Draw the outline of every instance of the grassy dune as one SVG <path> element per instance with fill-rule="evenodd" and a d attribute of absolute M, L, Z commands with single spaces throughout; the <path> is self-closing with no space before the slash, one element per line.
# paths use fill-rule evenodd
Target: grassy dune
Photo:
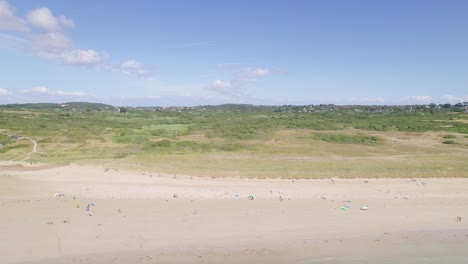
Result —
<path fill-rule="evenodd" d="M 5 145 L 0 151 L 0 160 L 21 160 L 52 164 L 62 164 L 71 162 L 105 164 L 110 167 L 142 170 L 158 173 L 181 174 L 199 176 L 227 177 L 286 178 L 362 177 L 468 177 L 468 128 L 468 115 L 460 113 L 357 113 L 351 110 L 332 113 L 284 113 L 262 108 L 252 110 L 190 109 L 179 112 L 142 110 L 119 113 L 111 111 L 82 111 L 38 109 L 12 109 L 4 110 L 0 109 L 0 143 Z M 38 142 L 38 152 L 28 156 L 32 146 L 31 141 L 10 139 L 6 134 L 16 134 L 30 137 Z"/>

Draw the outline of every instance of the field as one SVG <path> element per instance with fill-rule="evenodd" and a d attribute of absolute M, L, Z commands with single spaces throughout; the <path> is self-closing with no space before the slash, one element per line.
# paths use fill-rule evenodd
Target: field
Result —
<path fill-rule="evenodd" d="M 251 178 L 409 177 L 468 177 L 468 115 L 460 112 L 420 110 L 394 107 L 384 112 L 372 111 L 365 107 L 344 108 L 316 107 L 313 112 L 282 107 L 230 105 L 183 108 L 155 108 L 123 109 L 119 112 L 114 107 L 88 104 L 80 108 L 40 106 L 0 107 L 0 143 L 5 145 L 0 149 L 0 159 L 4 161 L 20 161 L 58 165 L 71 163 L 104 165 L 110 168 L 120 168 L 157 173 L 197 176 Z M 7 135 L 21 135 L 35 140 L 38 145 L 37 152 L 31 154 L 32 144 L 29 140 L 15 140 Z"/>

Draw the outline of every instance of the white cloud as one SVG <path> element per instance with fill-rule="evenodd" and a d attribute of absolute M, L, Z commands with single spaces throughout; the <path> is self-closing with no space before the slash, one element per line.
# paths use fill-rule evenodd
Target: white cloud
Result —
<path fill-rule="evenodd" d="M 34 87 L 30 89 L 22 90 L 21 92 L 26 94 L 27 93 L 45 94 L 46 94 L 50 92 L 48 88 L 46 87 L 40 86 L 42 87 Z"/>
<path fill-rule="evenodd" d="M 468 96 L 459 96 L 447 95 L 443 95 L 442 98 L 443 99 L 442 101 L 450 103 L 457 103 L 468 102 Z"/>
<path fill-rule="evenodd" d="M 16 42 L 19 43 L 28 43 L 29 41 L 23 38 L 17 37 L 16 36 L 4 33 L 0 33 L 0 39 L 4 39 L 10 41 Z"/>
<path fill-rule="evenodd" d="M 25 32 L 29 30 L 25 22 L 22 18 L 15 16 L 15 9 L 5 1 L 1 0 L 0 1 L 0 29 L 4 30 Z"/>
<path fill-rule="evenodd" d="M 0 88 L 0 95 L 9 95 L 11 93 L 8 89 L 2 88 Z"/>
<path fill-rule="evenodd" d="M 247 68 L 237 73 L 231 81 L 225 81 L 217 80 L 213 81 L 210 87 L 211 89 L 230 96 L 241 96 L 243 93 L 243 88 L 248 85 L 255 82 L 259 78 L 265 77 L 269 75 L 270 71 L 265 68 Z"/>
<path fill-rule="evenodd" d="M 134 60 L 128 60 L 119 65 L 110 65 L 106 63 L 109 57 L 108 53 L 87 48 L 75 47 L 73 40 L 60 31 L 65 28 L 71 28 L 75 26 L 74 21 L 63 15 L 55 16 L 49 8 L 45 7 L 38 8 L 30 11 L 25 15 L 25 19 L 15 16 L 14 11 L 14 7 L 10 6 L 5 0 L 0 0 L 0 29 L 10 30 L 20 32 L 32 31 L 32 33 L 25 35 L 25 39 L 5 33 L 0 33 L 0 39 L 4 40 L 2 45 L 6 47 L 23 45 L 27 45 L 37 56 L 44 58 L 58 61 L 64 64 L 78 66 L 99 66 L 103 69 L 121 72 L 132 77 L 141 78 L 149 77 L 151 73 L 143 64 Z M 29 23 L 31 28 L 27 27 Z"/>
<path fill-rule="evenodd" d="M 68 37 L 61 33 L 55 32 L 49 32 L 43 34 L 35 35 L 33 38 L 32 47 L 35 53 L 40 56 L 49 59 L 56 59 L 65 64 L 74 65 L 91 66 L 100 64 L 107 60 L 108 56 L 106 53 L 101 53 L 91 49 L 75 49 L 73 46 L 73 42 Z"/>
<path fill-rule="evenodd" d="M 215 80 L 211 85 L 212 87 L 222 89 L 231 88 L 232 86 L 233 85 L 229 82 L 225 82 L 220 80 Z"/>
<path fill-rule="evenodd" d="M 268 76 L 270 73 L 268 69 L 260 68 L 254 69 L 250 69 L 250 68 L 245 70 L 239 74 L 245 78 L 249 78 L 262 77 Z"/>
<path fill-rule="evenodd" d="M 417 103 L 415 104 L 422 103 L 433 103 L 439 101 L 435 98 L 430 96 L 407 96 L 399 99 L 401 101 L 405 103 Z"/>
<path fill-rule="evenodd" d="M 83 97 L 89 95 L 83 92 L 71 92 L 55 91 L 57 92 L 53 92 L 58 95 L 62 95 L 78 97 Z"/>
<path fill-rule="evenodd" d="M 36 95 L 59 96 L 67 96 L 80 97 L 87 96 L 87 94 L 83 92 L 66 92 L 58 90 L 52 90 L 44 86 L 37 86 L 39 87 L 34 87 L 30 89 L 26 89 L 21 91 L 21 94 L 28 94 L 32 95 L 32 94 Z"/>
<path fill-rule="evenodd" d="M 49 9 L 45 7 L 43 7 L 31 11 L 26 14 L 26 18 L 27 22 L 36 27 L 49 31 L 58 31 L 62 29 L 62 27 L 74 27 L 74 22 L 62 15 L 55 17 Z"/>
<path fill-rule="evenodd" d="M 215 66 L 219 69 L 230 69 L 238 65 L 240 65 L 244 63 L 236 62 L 229 62 L 227 63 L 220 63 Z"/>
<path fill-rule="evenodd" d="M 149 77 L 150 73 L 148 69 L 147 69 L 145 65 L 135 60 L 128 60 L 121 63 L 121 65 L 116 68 L 122 72 L 130 76 L 138 78 L 142 78 Z"/>
<path fill-rule="evenodd" d="M 73 42 L 68 37 L 61 33 L 53 32 L 47 32 L 49 33 L 34 35 L 32 38 L 32 45 L 33 49 L 40 55 L 45 55 L 45 57 L 50 57 L 46 55 L 49 53 L 54 54 L 67 49 L 71 49 L 73 46 Z M 53 57 L 55 56 L 50 56 Z"/>
<path fill-rule="evenodd" d="M 63 63 L 73 65 L 96 65 L 101 63 L 108 59 L 108 55 L 105 53 L 100 53 L 94 50 L 90 49 L 85 50 L 79 49 L 74 49 L 76 50 L 72 50 L 66 51 L 60 54 L 60 59 L 61 59 Z"/>

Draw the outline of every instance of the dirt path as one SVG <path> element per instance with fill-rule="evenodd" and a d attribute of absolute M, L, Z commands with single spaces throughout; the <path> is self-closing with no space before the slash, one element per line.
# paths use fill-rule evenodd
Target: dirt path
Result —
<path fill-rule="evenodd" d="M 23 138 L 28 140 L 32 142 L 33 143 L 33 147 L 31 151 L 25 154 L 19 156 L 10 160 L 11 161 L 17 161 L 19 160 L 23 162 L 24 161 L 30 157 L 32 153 L 37 153 L 37 147 L 38 145 L 36 141 L 28 137 L 23 137 Z M 21 157 L 25 157 L 23 158 L 21 160 Z"/>
<path fill-rule="evenodd" d="M 31 139 L 32 138 L 26 137 L 24 138 L 30 140 L 33 144 L 33 148 L 31 152 L 29 153 L 36 153 L 37 151 L 37 143 L 36 141 Z"/>
<path fill-rule="evenodd" d="M 29 157 L 30 159 L 31 154 L 36 153 L 37 151 L 37 142 L 34 140 L 28 137 L 24 137 L 24 138 L 29 140 L 33 143 L 33 147 L 31 151 L 26 154 L 26 156 L 20 161 L 24 161 L 28 159 Z"/>

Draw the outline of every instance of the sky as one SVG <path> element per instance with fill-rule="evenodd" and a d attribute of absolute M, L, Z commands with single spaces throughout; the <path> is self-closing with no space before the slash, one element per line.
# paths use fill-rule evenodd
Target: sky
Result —
<path fill-rule="evenodd" d="M 375 105 L 455 103 L 468 101 L 468 1 L 462 0 L 394 0 L 390 1 L 376 0 L 230 0 L 222 1 L 140 0 L 136 1 L 92 0 L 69 1 L 61 0 L 41 0 L 27 1 L 0 0 L 0 104 L 51 102 L 57 103 L 75 101 L 101 102 L 121 106 L 138 106 L 197 105 L 235 103 L 271 105 L 296 104 L 354 104 Z"/>

